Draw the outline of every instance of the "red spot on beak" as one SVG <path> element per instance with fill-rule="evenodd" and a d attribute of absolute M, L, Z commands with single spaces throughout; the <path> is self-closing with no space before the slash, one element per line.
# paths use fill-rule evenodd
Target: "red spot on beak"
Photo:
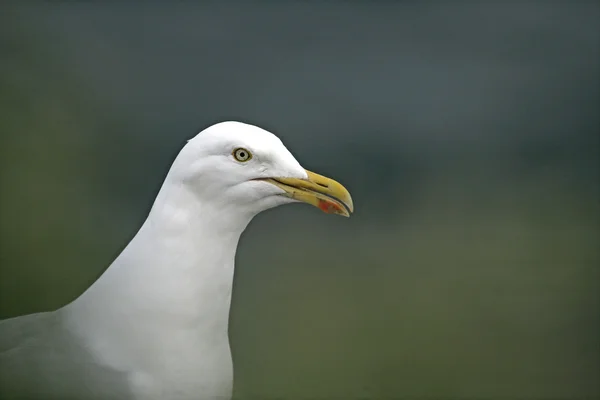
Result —
<path fill-rule="evenodd" d="M 320 209 L 326 213 L 335 213 L 341 211 L 339 206 L 335 203 L 331 202 L 321 199 L 319 199 L 319 201 L 318 205 Z"/>

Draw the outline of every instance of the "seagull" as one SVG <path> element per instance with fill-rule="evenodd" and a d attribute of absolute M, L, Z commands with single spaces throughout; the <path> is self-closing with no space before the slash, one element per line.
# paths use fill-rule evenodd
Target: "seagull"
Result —
<path fill-rule="evenodd" d="M 234 273 L 234 259 L 240 236 L 255 215 L 270 208 L 294 202 L 308 203 L 328 213 L 349 217 L 354 210 L 350 193 L 338 182 L 303 168 L 281 141 L 272 133 L 259 127 L 235 121 L 226 121 L 208 127 L 187 142 L 175 159 L 145 221 L 135 236 L 102 275 L 78 298 L 58 310 L 31 314 L 0 321 L 0 399 L 94 399 L 226 400 L 232 397 L 233 367 L 228 336 L 228 322 Z"/>

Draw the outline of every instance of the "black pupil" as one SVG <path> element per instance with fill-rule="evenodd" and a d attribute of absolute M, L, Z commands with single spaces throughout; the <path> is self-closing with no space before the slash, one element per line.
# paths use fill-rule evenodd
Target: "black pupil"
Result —
<path fill-rule="evenodd" d="M 245 152 L 244 151 L 240 151 L 239 153 L 239 157 L 241 158 L 245 158 L 246 156 Z"/>

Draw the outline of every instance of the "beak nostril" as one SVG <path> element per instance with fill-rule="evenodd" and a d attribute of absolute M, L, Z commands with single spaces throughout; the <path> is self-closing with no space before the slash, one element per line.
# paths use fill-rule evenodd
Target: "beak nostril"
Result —
<path fill-rule="evenodd" d="M 328 188 L 328 186 L 324 184 L 316 182 L 318 183 L 316 184 L 324 188 Z"/>

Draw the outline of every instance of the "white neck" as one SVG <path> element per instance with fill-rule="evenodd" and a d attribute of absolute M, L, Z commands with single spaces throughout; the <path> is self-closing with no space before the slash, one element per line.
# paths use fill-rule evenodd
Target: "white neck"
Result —
<path fill-rule="evenodd" d="M 179 364 L 188 350 L 211 352 L 211 348 L 226 346 L 228 352 L 227 332 L 234 268 L 234 259 L 239 237 L 252 217 L 200 203 L 184 186 L 171 183 L 166 179 L 147 219 L 137 234 L 104 274 L 79 298 L 64 308 L 68 323 L 106 363 L 117 368 L 164 368 L 166 354 L 177 354 Z M 195 356 L 190 354 L 190 363 Z"/>

